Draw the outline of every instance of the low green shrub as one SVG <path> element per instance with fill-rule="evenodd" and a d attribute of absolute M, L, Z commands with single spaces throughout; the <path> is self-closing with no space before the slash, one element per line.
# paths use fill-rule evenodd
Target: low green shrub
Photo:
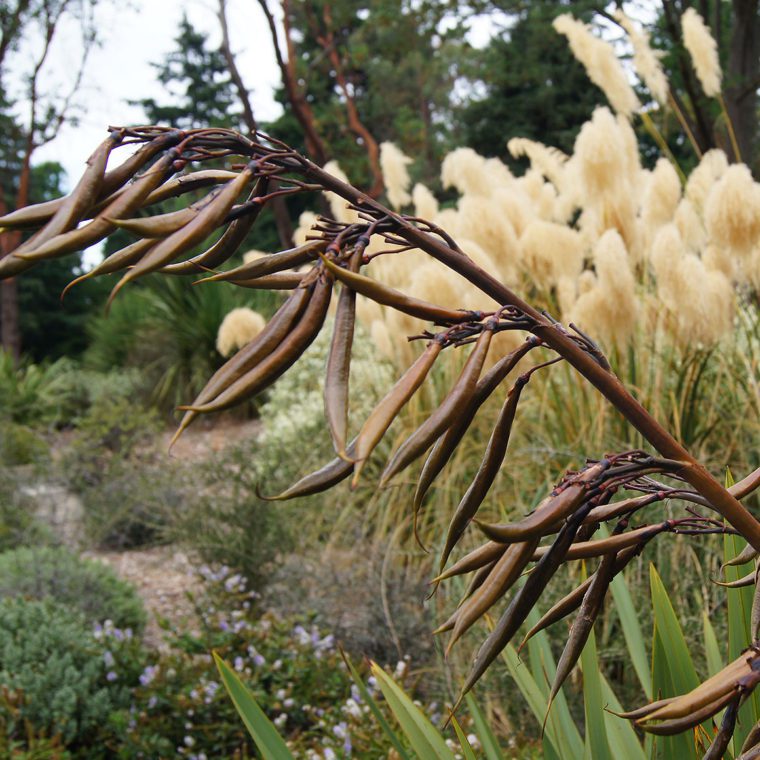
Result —
<path fill-rule="evenodd" d="M 253 745 L 221 683 L 210 653 L 213 649 L 231 665 L 255 695 L 260 705 L 288 740 L 299 758 L 385 757 L 385 743 L 341 658 L 335 639 L 303 616 L 282 618 L 260 610 L 255 592 L 250 591 L 244 578 L 227 567 L 216 569 L 202 568 L 207 590 L 196 599 L 199 622 L 197 634 L 171 629 L 166 640 L 170 648 L 146 667 L 133 697 L 137 710 L 133 713 L 120 749 L 122 757 L 177 757 L 210 758 L 255 756 Z M 408 673 L 408 663 L 401 662 L 397 673 Z"/>
<path fill-rule="evenodd" d="M 106 746 L 112 714 L 129 708 L 131 695 L 130 688 L 137 680 L 142 663 L 139 645 L 135 638 L 121 631 L 119 636 L 113 635 L 113 628 L 106 634 L 102 628 L 94 632 L 83 618 L 68 607 L 48 601 L 32 601 L 24 599 L 2 599 L 0 603 L 0 682 L 4 687 L 4 696 L 0 703 L 0 745 L 29 747 L 28 730 L 35 736 L 58 737 L 76 757 L 96 759 L 114 756 Z M 57 757 L 43 754 L 30 757 Z"/>
<path fill-rule="evenodd" d="M 8 421 L 0 425 L 0 460 L 5 468 L 23 465 L 41 464 L 49 460 L 50 450 L 45 440 L 36 432 L 27 426 Z"/>
<path fill-rule="evenodd" d="M 53 543 L 53 535 L 49 528 L 34 516 L 35 503 L 21 490 L 22 482 L 26 475 L 17 468 L 0 468 L 0 552 L 4 552 L 22 545 L 43 545 Z"/>
<path fill-rule="evenodd" d="M 22 597 L 40 600 L 49 599 L 66 606 L 69 610 L 80 614 L 90 623 L 100 623 L 109 620 L 120 629 L 129 629 L 137 633 L 144 628 L 146 617 L 142 602 L 132 586 L 118 578 L 110 568 L 97 561 L 83 559 L 64 547 L 23 547 L 0 554 L 0 598 Z"/>

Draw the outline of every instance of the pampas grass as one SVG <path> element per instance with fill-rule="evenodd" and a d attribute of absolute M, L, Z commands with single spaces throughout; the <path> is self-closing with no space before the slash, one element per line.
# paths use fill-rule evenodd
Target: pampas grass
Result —
<path fill-rule="evenodd" d="M 722 73 L 718 56 L 717 44 L 701 16 L 692 8 L 687 8 L 681 18 L 684 45 L 690 55 L 694 69 L 705 93 L 710 97 L 718 97 L 721 92 Z"/>
<path fill-rule="evenodd" d="M 624 71 L 612 47 L 607 43 L 593 35 L 587 25 L 575 19 L 569 14 L 564 14 L 557 17 L 553 23 L 555 30 L 567 38 L 574 56 L 583 64 L 591 81 L 601 89 L 616 112 L 629 120 L 640 107 L 639 101 L 628 81 Z"/>
<path fill-rule="evenodd" d="M 621 10 L 617 9 L 614 14 L 617 20 L 626 32 L 633 48 L 633 63 L 637 73 L 655 99 L 661 106 L 665 106 L 668 101 L 669 85 L 661 63 L 661 59 L 664 53 L 651 47 L 648 33 L 634 24 L 630 18 Z"/>
<path fill-rule="evenodd" d="M 411 183 L 407 167 L 413 160 L 402 153 L 396 145 L 390 142 L 383 142 L 380 146 L 380 156 L 379 160 L 389 202 L 394 209 L 398 210 L 410 203 L 412 199 L 408 191 Z"/>
<path fill-rule="evenodd" d="M 754 181 L 748 168 L 741 163 L 728 168 L 717 182 L 711 188 L 705 202 L 705 220 L 710 241 L 716 245 L 728 248 L 741 258 L 747 257 L 754 248 L 760 244 L 760 185 Z"/>
<path fill-rule="evenodd" d="M 246 307 L 240 307 L 233 310 L 226 315 L 218 330 L 216 344 L 217 351 L 224 357 L 230 356 L 256 337 L 263 329 L 266 324 L 264 317 L 256 311 Z"/>

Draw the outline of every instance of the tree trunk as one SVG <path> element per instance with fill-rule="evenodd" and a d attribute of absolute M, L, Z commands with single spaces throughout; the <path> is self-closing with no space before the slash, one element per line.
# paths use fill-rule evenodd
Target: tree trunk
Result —
<path fill-rule="evenodd" d="M 728 54 L 724 93 L 728 113 L 733 125 L 742 159 L 757 172 L 760 168 L 756 162 L 757 118 L 758 99 L 757 92 L 760 81 L 760 13 L 759 0 L 732 0 L 733 13 L 730 48 Z"/>

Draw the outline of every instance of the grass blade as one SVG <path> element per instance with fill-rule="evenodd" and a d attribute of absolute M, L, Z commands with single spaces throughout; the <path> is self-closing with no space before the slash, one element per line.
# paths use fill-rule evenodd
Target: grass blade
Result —
<path fill-rule="evenodd" d="M 275 727 L 269 720 L 235 672 L 214 651 L 213 655 L 223 683 L 239 714 L 260 752 L 265 760 L 294 760 L 293 756 Z"/>
<path fill-rule="evenodd" d="M 486 760 L 502 760 L 502 756 L 497 739 L 491 730 L 486 719 L 473 696 L 468 693 L 465 698 L 467 706 L 474 723 L 475 732 L 478 737 L 484 753 Z"/>
<path fill-rule="evenodd" d="M 464 760 L 476 760 L 476 756 L 467 738 L 454 715 L 452 713 L 451 721 L 460 744 L 463 754 Z"/>
<path fill-rule="evenodd" d="M 387 673 L 375 663 L 371 662 L 371 670 L 390 708 L 410 742 L 413 750 L 419 757 L 434 760 L 454 760 L 454 755 L 446 744 L 442 735 Z"/>

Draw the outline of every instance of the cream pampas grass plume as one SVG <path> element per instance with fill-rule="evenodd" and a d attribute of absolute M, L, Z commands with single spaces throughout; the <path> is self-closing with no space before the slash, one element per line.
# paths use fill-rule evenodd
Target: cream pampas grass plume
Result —
<path fill-rule="evenodd" d="M 441 180 L 444 188 L 453 187 L 463 194 L 482 196 L 488 196 L 493 190 L 495 186 L 508 186 L 513 179 L 507 167 L 496 159 L 486 159 L 478 154 L 472 148 L 458 148 L 445 156 L 441 170 Z"/>
<path fill-rule="evenodd" d="M 705 202 L 705 218 L 708 235 L 712 243 L 730 248 L 737 256 L 744 257 L 749 255 L 752 249 L 760 244 L 760 185 L 754 181 L 748 167 L 743 164 L 736 164 L 729 167 L 720 179 L 712 188 Z"/>
<path fill-rule="evenodd" d="M 660 158 L 650 176 L 644 196 L 642 208 L 642 219 L 648 234 L 653 234 L 656 229 L 666 223 L 672 221 L 679 203 L 681 195 L 681 186 L 679 178 L 670 161 L 664 158 Z"/>
<path fill-rule="evenodd" d="M 686 251 L 677 229 L 674 225 L 666 225 L 658 233 L 652 246 L 651 259 L 657 282 L 657 294 L 665 311 L 663 315 L 666 328 L 680 345 L 698 344 L 712 345 L 731 329 L 733 323 L 734 295 L 730 282 L 724 273 L 716 269 L 708 269 L 699 257 Z"/>
<path fill-rule="evenodd" d="M 412 191 L 412 202 L 414 206 L 416 216 L 428 220 L 432 220 L 438 214 L 439 206 L 438 201 L 430 190 L 424 184 L 416 183 Z"/>
<path fill-rule="evenodd" d="M 593 35 L 588 27 L 568 14 L 563 14 L 554 19 L 553 26 L 557 32 L 567 37 L 573 55 L 583 64 L 591 81 L 601 89 L 616 112 L 630 119 L 640 106 L 639 102 L 612 47 L 607 43 Z"/>
<path fill-rule="evenodd" d="M 267 255 L 265 252 L 254 249 L 251 249 L 243 254 L 243 263 L 250 263 L 263 257 Z"/>
<path fill-rule="evenodd" d="M 390 142 L 383 142 L 380 146 L 380 164 L 389 202 L 394 209 L 398 210 L 409 203 L 412 199 L 408 191 L 410 184 L 410 179 L 407 169 L 407 165 L 412 163 L 412 159 L 407 156 L 394 144 Z"/>
<path fill-rule="evenodd" d="M 331 192 L 324 193 L 330 207 L 333 218 L 338 221 L 352 223 L 357 221 L 358 217 L 357 213 L 349 209 L 345 200 L 336 194 Z M 349 180 L 336 161 L 330 161 L 324 165 L 323 169 L 332 176 L 344 182 L 349 183 Z"/>
<path fill-rule="evenodd" d="M 689 8 L 682 14 L 681 21 L 684 44 L 691 57 L 693 66 L 699 79 L 705 94 L 711 97 L 720 96 L 722 73 L 718 56 L 717 45 L 702 17 L 692 8 Z"/>
<path fill-rule="evenodd" d="M 218 330 L 216 344 L 217 351 L 226 358 L 241 348 L 256 337 L 265 327 L 266 322 L 261 314 L 246 307 L 240 307 L 233 310 L 226 315 Z"/>
<path fill-rule="evenodd" d="M 633 48 L 633 64 L 639 76 L 657 102 L 663 106 L 667 104 L 669 88 L 668 81 L 661 64 L 662 51 L 653 49 L 650 44 L 649 34 L 644 30 L 637 27 L 625 14 L 622 10 L 615 10 L 615 17 L 627 33 Z"/>
<path fill-rule="evenodd" d="M 629 264 L 629 259 L 623 239 L 615 230 L 607 230 L 598 241 L 594 250 L 594 265 L 596 272 L 596 281 L 591 287 L 589 279 L 584 278 L 583 291 L 569 314 L 569 319 L 576 323 L 586 332 L 594 336 L 599 336 L 606 344 L 617 343 L 622 346 L 630 337 L 635 327 L 638 313 L 635 280 Z"/>
<path fill-rule="evenodd" d="M 693 252 L 702 251 L 706 243 L 706 234 L 703 221 L 691 202 L 685 197 L 678 205 L 673 220 L 686 247 Z"/>
<path fill-rule="evenodd" d="M 575 282 L 583 267 L 584 256 L 582 238 L 578 232 L 567 226 L 541 220 L 535 220 L 529 224 L 520 240 L 523 254 L 521 263 L 529 273 L 534 282 L 541 288 L 546 289 L 557 286 L 563 278 Z M 566 293 L 569 286 L 564 285 Z"/>
<path fill-rule="evenodd" d="M 698 165 L 690 174 L 686 184 L 685 196 L 694 206 L 697 211 L 701 213 L 707 197 L 715 183 L 725 172 L 728 167 L 728 161 L 724 151 L 717 149 L 712 149 L 703 155 Z"/>
<path fill-rule="evenodd" d="M 546 146 L 542 143 L 525 138 L 513 138 L 508 141 L 507 146 L 510 153 L 514 158 L 527 157 L 531 163 L 532 167 L 542 173 L 558 190 L 562 190 L 565 164 L 569 157 L 557 148 Z"/>
<path fill-rule="evenodd" d="M 295 245 L 302 245 L 307 241 L 307 237 L 311 232 L 313 225 L 317 223 L 317 214 L 310 211 L 303 211 L 299 217 L 298 225 L 293 235 L 293 238 Z"/>

